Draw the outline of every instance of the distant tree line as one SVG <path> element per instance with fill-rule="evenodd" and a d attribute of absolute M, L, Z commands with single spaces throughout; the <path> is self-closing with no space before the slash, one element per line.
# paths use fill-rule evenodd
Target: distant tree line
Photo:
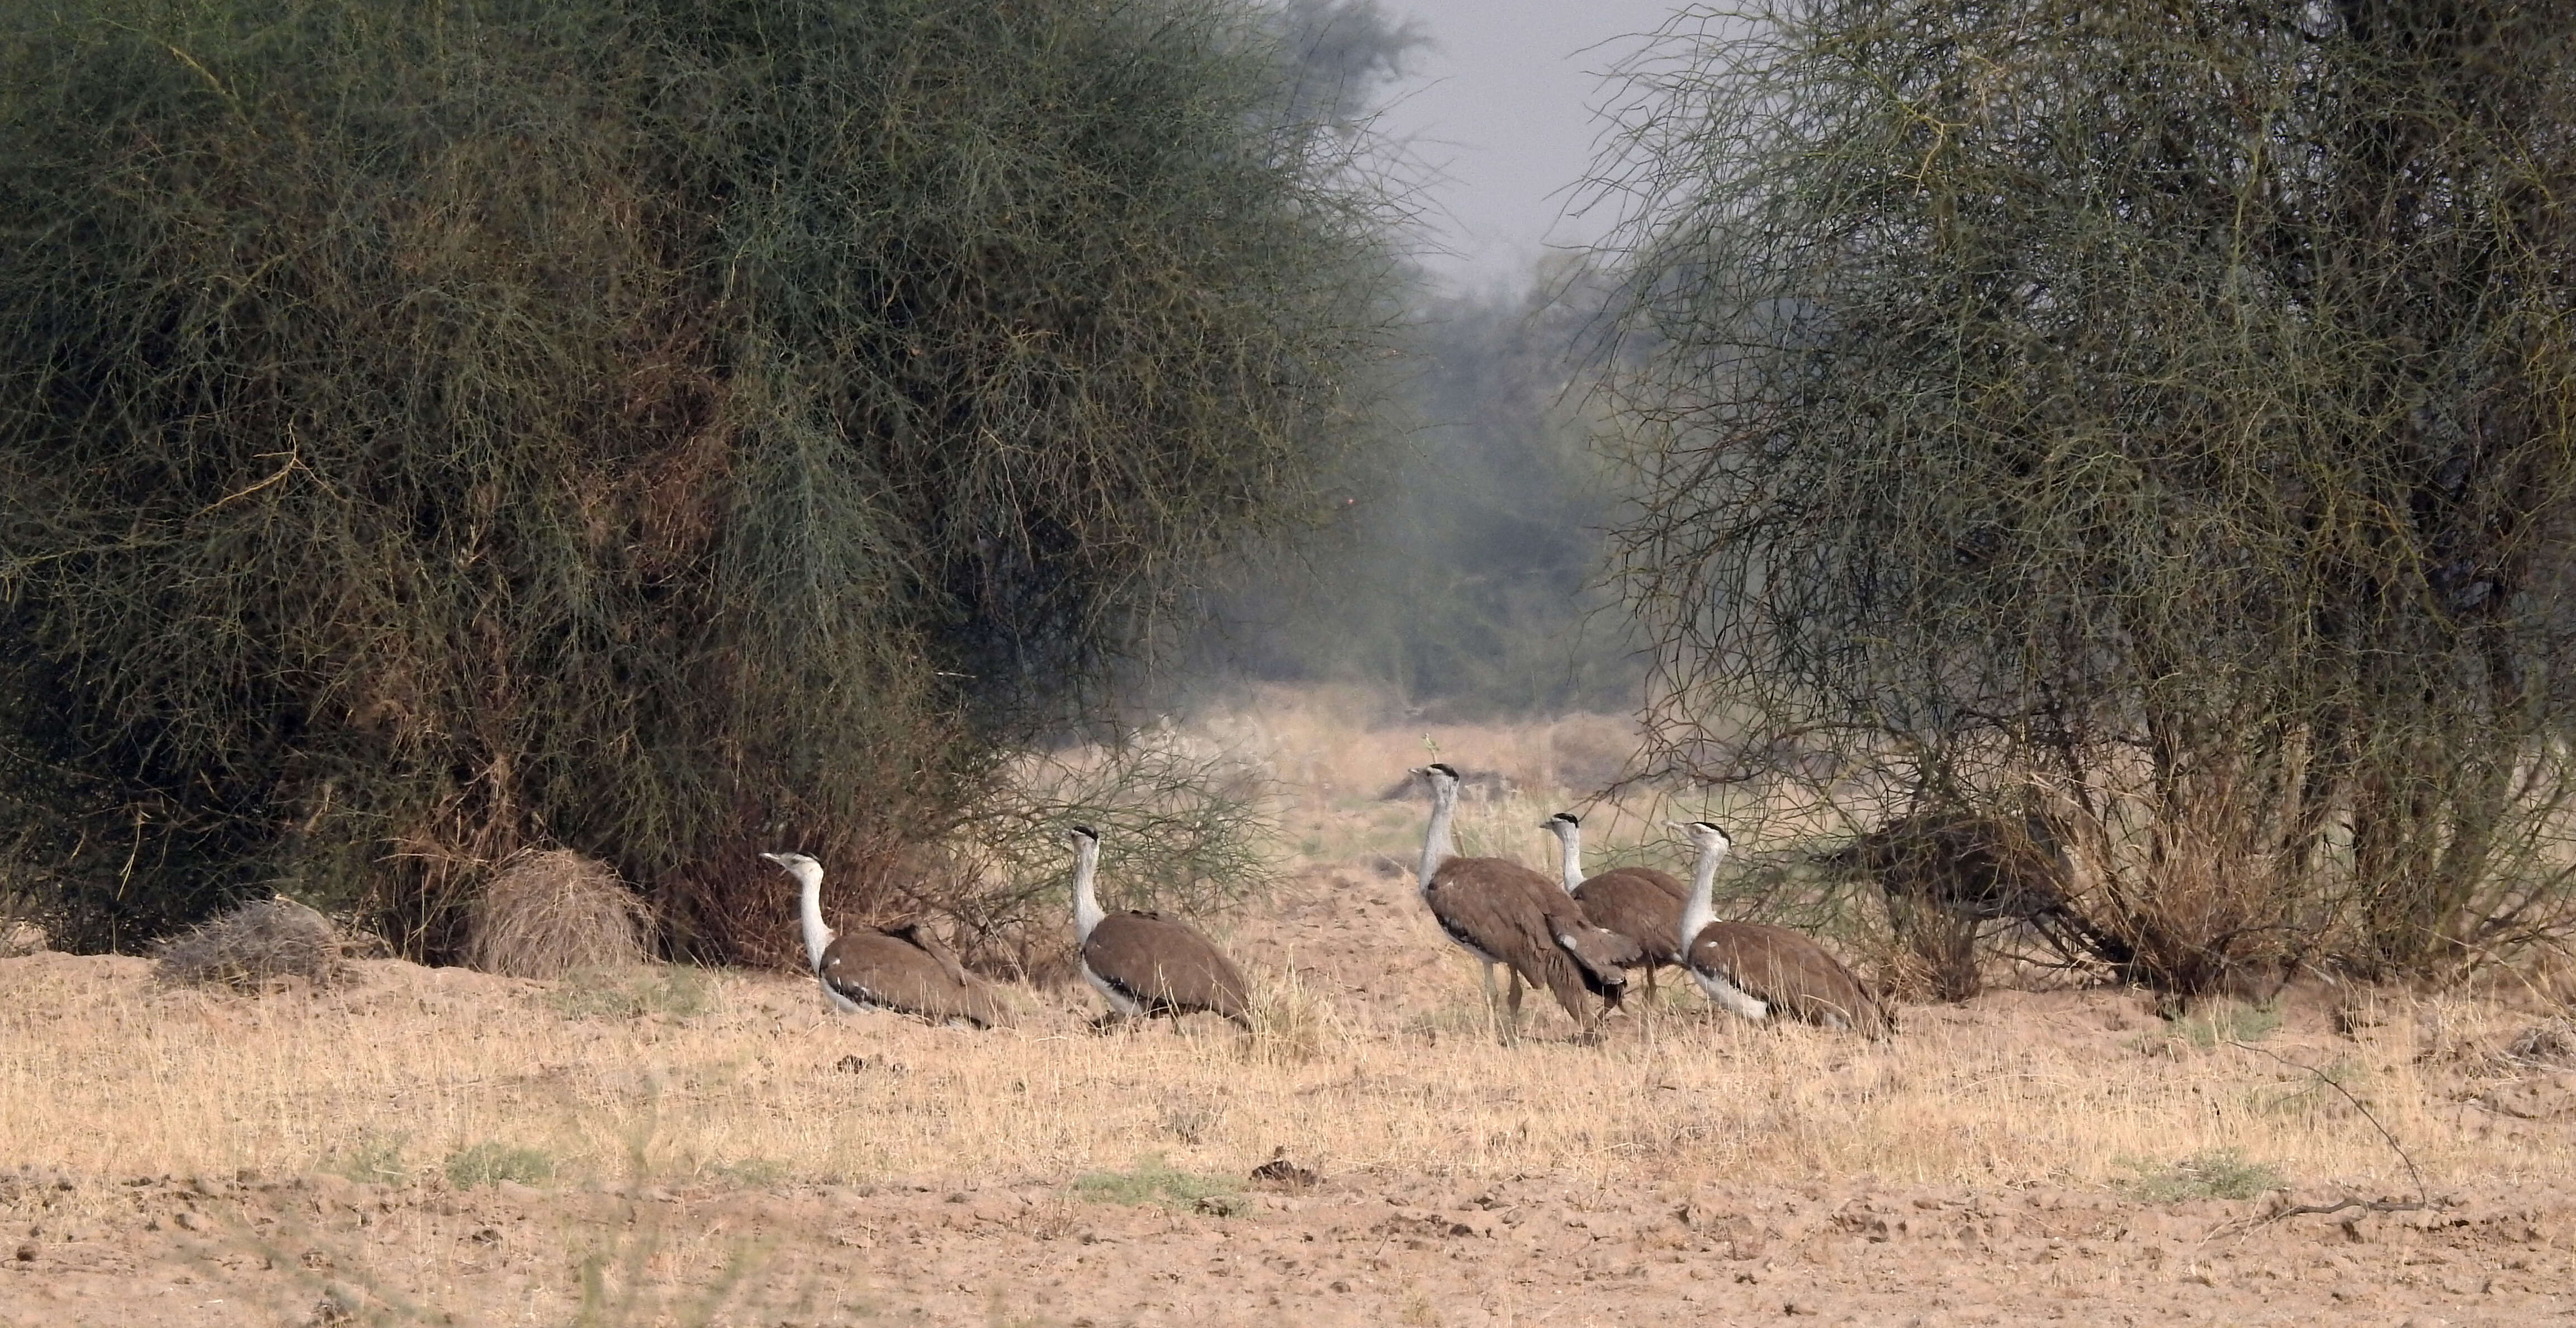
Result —
<path fill-rule="evenodd" d="M 1487 290 L 1445 294 L 1422 282 L 1404 335 L 1382 443 L 1350 459 L 1323 527 L 1264 549 L 1215 599 L 1217 626 L 1206 643 L 1207 669 L 1279 680 L 1356 682 L 1380 689 L 1401 711 L 1458 718 L 1633 710 L 1643 666 L 1628 615 L 1602 579 L 1604 536 L 1618 512 L 1620 489 L 1595 446 L 1582 347 L 1599 326 L 1605 289 L 1577 264 L 1559 261 Z"/>

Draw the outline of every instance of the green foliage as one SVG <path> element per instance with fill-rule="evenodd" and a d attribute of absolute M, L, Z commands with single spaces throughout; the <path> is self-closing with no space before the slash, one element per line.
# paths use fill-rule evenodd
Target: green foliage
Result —
<path fill-rule="evenodd" d="M 1152 1203 L 1229 1214 L 1234 1206 L 1227 1202 L 1241 1187 L 1228 1179 L 1179 1171 L 1168 1166 L 1160 1156 L 1141 1157 L 1128 1170 L 1085 1173 L 1073 1182 L 1074 1193 L 1091 1200 L 1129 1205 Z"/>
<path fill-rule="evenodd" d="M 363 906 L 412 955 L 446 954 L 475 875 L 526 843 L 553 841 L 605 859 L 658 901 L 674 947 L 715 957 L 761 951 L 784 926 L 757 850 L 790 840 L 864 887 L 903 845 L 939 838 L 992 783 L 1004 752 L 1074 712 L 1209 557 L 1315 506 L 1314 478 L 1344 443 L 1381 336 L 1385 209 L 1343 128 L 1292 119 L 1295 80 L 1266 13 L 1241 0 L 443 0 L 397 7 L 357 0 L 87 0 L 10 4 L 0 66 L 0 522 L 0 809 L 41 832 L 76 946 L 129 946 L 265 879 L 334 910 Z"/>
<path fill-rule="evenodd" d="M 714 1010 L 717 994 L 714 982 L 704 971 L 685 965 L 669 964 L 630 969 L 595 969 L 578 971 L 560 980 L 545 996 L 547 1004 L 565 1019 L 618 1019 L 657 1015 L 687 1019 Z"/>
<path fill-rule="evenodd" d="M 2121 1164 L 2138 1173 L 2124 1188 L 2147 1202 L 2166 1203 L 2203 1199 L 2251 1200 L 2286 1184 L 2278 1170 L 2244 1159 L 2237 1149 L 2222 1148 L 2205 1151 L 2166 1167 L 2134 1159 L 2123 1159 Z"/>
<path fill-rule="evenodd" d="M 2248 1004 L 2232 1001 L 2217 1001 L 2196 1009 L 2178 1019 L 2174 1025 L 2174 1031 L 2198 1048 L 2209 1049 L 2225 1043 L 2260 1041 L 2277 1031 L 2281 1023 L 2281 1013 L 2276 1003 Z"/>
<path fill-rule="evenodd" d="M 1682 19 L 1637 67 L 1612 184 L 1631 204 L 1617 408 L 1642 499 L 1614 543 L 1656 657 L 1659 749 L 1673 769 L 1770 785 L 1796 820 L 1843 816 L 1862 829 L 1923 810 L 2041 821 L 2089 886 L 2077 905 L 2133 977 L 2194 992 L 2306 960 L 2383 974 L 2473 958 L 2570 922 L 2568 729 L 2575 724 L 2576 333 L 2562 297 L 2576 225 L 2556 199 L 2576 166 L 2575 10 L 2390 0 L 2332 6 L 1929 0 L 1774 0 L 1723 24 Z"/>
<path fill-rule="evenodd" d="M 345 1148 L 323 1159 L 322 1169 L 355 1182 L 378 1184 L 402 1184 L 410 1180 L 411 1170 L 404 1156 L 405 1138 L 399 1135 L 368 1132 Z"/>
<path fill-rule="evenodd" d="M 540 1150 L 487 1141 L 469 1146 L 451 1155 L 444 1170 L 448 1183 L 459 1190 L 494 1184 L 505 1180 L 528 1185 L 539 1185 L 553 1179 L 555 1167 L 551 1156 Z"/>

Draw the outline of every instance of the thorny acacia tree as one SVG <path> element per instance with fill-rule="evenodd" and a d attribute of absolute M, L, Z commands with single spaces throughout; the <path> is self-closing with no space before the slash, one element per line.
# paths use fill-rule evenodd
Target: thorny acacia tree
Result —
<path fill-rule="evenodd" d="M 778 929 L 777 883 L 751 853 L 792 838 L 853 883 L 987 799 L 1007 749 L 1059 714 L 1210 553 L 1299 509 L 1348 422 L 1383 315 L 1385 202 L 1349 165 L 1350 136 L 1291 114 L 1302 93 L 1272 14 L 1239 0 L 244 0 L 9 3 L 0 60 L 0 612 L 0 801 L 57 871 L 73 943 L 127 946 L 263 881 L 376 911 L 413 952 L 436 952 L 475 866 L 542 839 L 600 854 L 657 894 L 683 948 L 738 955 Z"/>
<path fill-rule="evenodd" d="M 1930 806 L 2043 825 L 2066 842 L 2088 911 L 2136 952 L 2138 974 L 2188 991 L 2306 959 L 2382 974 L 2479 954 L 2564 919 L 2573 607 L 2568 602 L 2576 347 L 2569 320 L 2576 134 L 2576 10 L 2438 0 L 2189 4 L 2044 0 L 1784 0 L 1739 13 L 1687 15 L 1640 65 L 1612 186 L 1631 199 L 1622 419 L 1647 497 L 1619 543 L 1627 585 L 1660 646 L 1659 748 L 1669 763 L 1717 778 L 1783 777 L 1862 819 Z"/>

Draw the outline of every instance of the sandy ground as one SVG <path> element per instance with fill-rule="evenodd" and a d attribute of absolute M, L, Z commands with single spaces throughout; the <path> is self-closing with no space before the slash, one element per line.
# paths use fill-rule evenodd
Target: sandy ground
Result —
<path fill-rule="evenodd" d="M 1857 1323 L 2543 1324 L 2576 1319 L 2576 1070 L 2529 1055 L 2553 1011 L 2323 992 L 2296 994 L 2253 1049 L 2193 1046 L 2125 991 L 1997 992 L 1966 1007 L 1910 1009 L 1898 1041 L 1875 1049 L 1807 1030 L 1756 1031 L 1701 1018 L 1694 995 L 1668 1004 L 1655 1038 L 1623 1016 L 1602 1049 L 1572 1046 L 1564 1016 L 1534 1003 L 1528 1042 L 1497 1049 L 1476 1026 L 1473 967 L 1427 932 L 1404 874 L 1365 861 L 1302 876 L 1269 910 L 1219 929 L 1238 953 L 1277 955 L 1328 1023 L 1311 1057 L 1242 1053 L 1222 1027 L 1098 1037 L 1080 1031 L 1081 992 L 1028 996 L 1024 1028 L 1002 1035 L 820 1014 L 810 984 L 786 976 L 730 975 L 711 1011 L 575 1017 L 544 986 L 378 961 L 351 993 L 172 994 L 138 960 L 39 955 L 0 963 L 0 1325 L 321 1324 L 1394 1324 Z M 384 1184 L 347 1178 L 350 1132 L 400 1121 L 419 1145 L 490 1137 L 514 1120 L 568 1161 L 544 1184 L 466 1183 L 426 1162 Z M 2246 1200 L 2157 1197 L 2110 1154 L 2194 1155 L 2216 1140 L 2281 1166 L 2281 1188 Z M 417 1059 L 322 1081 L 272 1044 L 317 1037 L 407 1044 Z M 2425 1172 L 2420 1192 L 2369 1123 L 2289 1066 L 2343 1066 Z M 1122 1203 L 1120 1160 L 1152 1151 L 1218 1191 Z M 681 1085 L 662 1097 L 546 1097 L 530 1085 L 603 1082 L 630 1057 Z M 2287 1204 L 2416 1198 L 2422 1210 L 2277 1216 Z M 688 1066 L 719 1054 L 753 1067 L 700 1092 Z M 1250 1171 L 1279 1149 L 1320 1176 L 1255 1182 Z M 1186 1095 L 1130 1112 L 1122 1100 L 1189 1076 Z M 987 1102 L 1045 1096 L 1031 1125 Z M 730 1139 L 777 1164 L 720 1163 Z M 943 1077 L 934 1059 L 973 1053 L 978 1069 Z M 1216 1103 L 1199 1121 L 1171 1102 Z"/>
<path fill-rule="evenodd" d="M 456 1195 L 393 1190 L 314 1179 L 114 1182 L 88 1227 L 48 1227 L 41 1207 L 0 1285 L 0 1323 L 39 1325 L 330 1323 L 357 1316 L 453 1323 L 573 1322 L 564 1284 L 591 1268 L 602 1274 L 592 1322 L 696 1322 L 755 1324 L 1608 1324 L 1682 1317 L 1715 1324 L 1802 1318 L 1854 1324 L 2136 1323 L 2542 1324 L 2576 1317 L 2568 1259 L 2576 1219 L 2566 1187 L 2446 1196 L 2441 1211 L 2359 1218 L 2301 1217 L 2245 1229 L 2250 1204 L 2141 1205 L 2098 1192 L 1894 1190 L 1852 1185 L 1713 1187 L 1680 1206 L 1535 1177 L 1470 1186 L 1356 1183 L 1302 1196 L 1250 1194 L 1243 1216 L 1090 1203 L 1053 1188 L 835 1187 L 764 1193 L 546 1194 L 509 1185 Z"/>

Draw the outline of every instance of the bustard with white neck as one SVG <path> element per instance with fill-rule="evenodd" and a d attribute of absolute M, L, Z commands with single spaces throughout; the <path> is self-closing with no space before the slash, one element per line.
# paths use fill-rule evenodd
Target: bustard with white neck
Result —
<path fill-rule="evenodd" d="M 1683 942 L 1682 967 L 1718 1006 L 1749 1021 L 1790 1019 L 1882 1037 L 1892 1030 L 1884 1006 L 1836 959 L 1812 938 L 1787 928 L 1758 923 L 1714 920 L 1714 882 L 1718 867 L 1731 846 L 1731 838 L 1712 822 L 1675 824 L 1695 842 L 1700 852 L 1679 926 Z"/>
<path fill-rule="evenodd" d="M 879 1009 L 920 1017 L 935 1023 L 962 1022 L 983 1028 L 1011 1022 L 998 993 L 989 983 L 964 969 L 954 954 L 917 921 L 886 929 L 863 928 L 839 935 L 824 922 L 820 906 L 821 864 L 803 853 L 761 853 L 762 857 L 785 869 L 800 885 L 799 918 L 810 965 L 833 1007 L 844 1012 Z"/>
<path fill-rule="evenodd" d="M 1617 867 L 1586 878 L 1581 871 L 1581 822 L 1573 812 L 1559 812 L 1540 825 L 1560 841 L 1560 875 L 1563 890 L 1577 901 L 1586 919 L 1599 928 L 1631 939 L 1641 952 L 1632 966 L 1643 971 L 1648 1008 L 1652 1009 L 1658 967 L 1680 962 L 1680 920 L 1688 889 L 1670 874 L 1647 867 Z"/>
<path fill-rule="evenodd" d="M 1546 877 L 1508 859 L 1456 856 L 1452 835 L 1460 778 L 1455 768 L 1436 762 L 1413 771 L 1430 787 L 1433 801 L 1418 877 L 1422 897 L 1446 936 L 1481 962 L 1489 1017 L 1496 1002 L 1494 969 L 1498 964 L 1510 970 L 1509 1005 L 1511 1034 L 1517 1033 L 1523 984 L 1546 987 L 1587 1037 L 1597 1036 L 1600 1019 L 1623 1000 L 1627 982 L 1621 965 L 1637 962 L 1641 952 L 1634 941 L 1591 924 L 1575 901 Z M 1604 1001 L 1599 1013 L 1587 1008 L 1586 993 Z"/>
<path fill-rule="evenodd" d="M 1148 911 L 1106 912 L 1097 900 L 1095 884 L 1101 836 L 1089 827 L 1075 826 L 1067 836 L 1075 850 L 1074 909 L 1082 976 L 1104 997 L 1111 1010 L 1104 1023 L 1161 1015 L 1176 1018 L 1194 1012 L 1214 1013 L 1251 1031 L 1249 991 L 1241 972 L 1208 938 L 1183 920 Z"/>

